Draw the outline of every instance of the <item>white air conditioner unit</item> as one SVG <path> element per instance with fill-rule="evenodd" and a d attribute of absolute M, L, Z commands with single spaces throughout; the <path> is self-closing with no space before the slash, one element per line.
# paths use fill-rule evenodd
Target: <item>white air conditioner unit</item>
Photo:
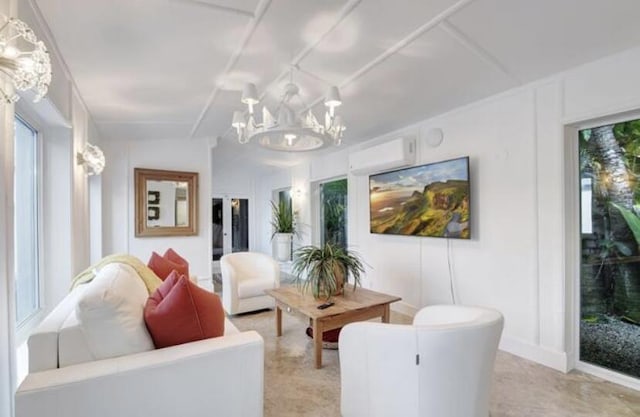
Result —
<path fill-rule="evenodd" d="M 366 175 L 413 165 L 416 159 L 416 146 L 414 137 L 403 137 L 368 148 L 353 153 L 349 155 L 349 169 L 352 174 L 357 175 Z"/>

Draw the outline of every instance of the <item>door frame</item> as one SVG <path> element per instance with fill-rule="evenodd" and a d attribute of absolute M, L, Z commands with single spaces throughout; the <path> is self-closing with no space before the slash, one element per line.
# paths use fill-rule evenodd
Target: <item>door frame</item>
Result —
<path fill-rule="evenodd" d="M 565 287 L 566 323 L 565 340 L 567 356 L 567 370 L 575 369 L 636 390 L 640 390 L 640 379 L 598 366 L 580 360 L 581 278 L 581 259 L 580 186 L 578 135 L 580 130 L 587 129 L 609 124 L 613 124 L 629 120 L 640 119 L 640 112 L 634 110 L 593 117 L 585 120 L 579 120 L 565 121 L 564 126 L 565 172 L 564 170 L 565 210 Z"/>

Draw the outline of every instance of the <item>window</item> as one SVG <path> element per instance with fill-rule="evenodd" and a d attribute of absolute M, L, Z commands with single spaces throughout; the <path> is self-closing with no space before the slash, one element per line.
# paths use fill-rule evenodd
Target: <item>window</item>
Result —
<path fill-rule="evenodd" d="M 40 307 L 40 302 L 38 256 L 38 209 L 39 205 L 38 174 L 38 133 L 23 120 L 16 117 L 15 122 L 15 132 L 14 155 L 15 164 L 14 181 L 14 200 L 15 208 L 14 213 L 15 267 L 16 322 L 18 326 L 24 323 L 37 312 Z"/>
<path fill-rule="evenodd" d="M 321 236 L 321 244 L 332 243 L 345 248 L 347 247 L 347 187 L 348 189 L 347 179 L 341 179 L 320 184 L 320 214 Z"/>

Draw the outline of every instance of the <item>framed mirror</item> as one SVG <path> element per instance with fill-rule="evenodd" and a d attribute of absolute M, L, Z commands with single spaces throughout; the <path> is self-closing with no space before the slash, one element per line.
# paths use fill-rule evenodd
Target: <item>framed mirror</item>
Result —
<path fill-rule="evenodd" d="M 198 231 L 197 223 L 198 215 L 198 173 L 191 172 L 171 171 L 140 168 L 134 168 L 136 237 L 171 236 L 184 236 L 197 235 Z"/>

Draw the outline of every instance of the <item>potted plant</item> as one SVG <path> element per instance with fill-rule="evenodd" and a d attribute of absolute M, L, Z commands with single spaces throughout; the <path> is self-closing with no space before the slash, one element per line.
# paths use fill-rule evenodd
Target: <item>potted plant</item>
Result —
<path fill-rule="evenodd" d="M 291 257 L 291 246 L 293 234 L 295 233 L 295 228 L 294 215 L 292 211 L 291 206 L 284 201 L 281 201 L 277 204 L 271 200 L 272 212 L 272 217 L 271 224 L 273 229 L 272 240 L 275 238 L 276 244 L 276 258 L 278 261 L 285 262 L 290 261 Z"/>
<path fill-rule="evenodd" d="M 331 243 L 327 243 L 321 247 L 309 245 L 295 251 L 292 271 L 298 284 L 302 286 L 303 291 L 310 289 L 315 299 L 329 299 L 332 295 L 341 295 L 350 275 L 353 279 L 354 291 L 357 285 L 361 285 L 361 274 L 365 272 L 363 262 L 358 254 L 354 252 Z"/>

